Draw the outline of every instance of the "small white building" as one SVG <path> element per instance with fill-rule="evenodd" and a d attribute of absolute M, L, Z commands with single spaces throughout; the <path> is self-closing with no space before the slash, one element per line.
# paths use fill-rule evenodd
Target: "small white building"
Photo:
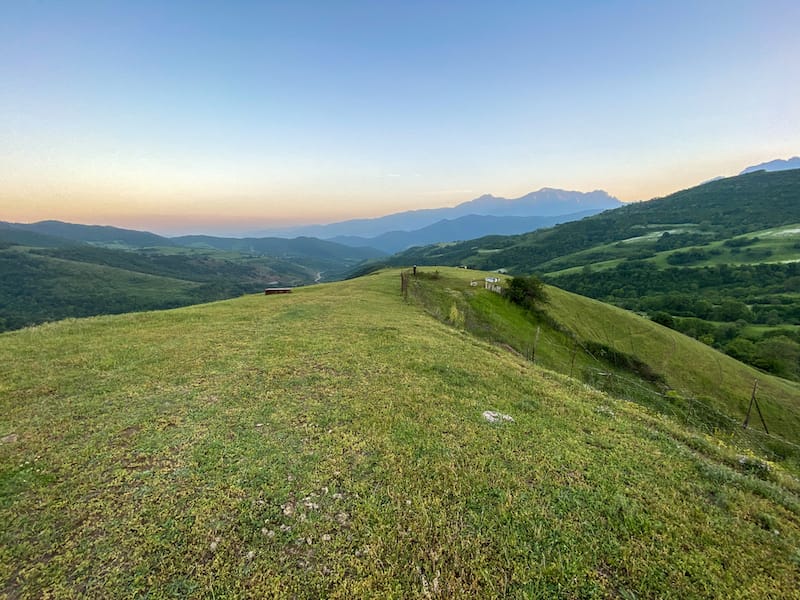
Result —
<path fill-rule="evenodd" d="M 498 284 L 500 280 L 498 277 L 485 277 L 485 288 L 491 291 L 496 293 L 501 294 L 503 290 L 502 286 Z"/>

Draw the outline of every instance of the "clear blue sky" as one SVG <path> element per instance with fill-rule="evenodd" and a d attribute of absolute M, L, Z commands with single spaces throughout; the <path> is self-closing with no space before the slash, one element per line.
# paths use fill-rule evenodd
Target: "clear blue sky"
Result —
<path fill-rule="evenodd" d="M 30 221 L 48 218 L 119 225 L 168 232 L 242 232 L 285 223 L 320 222 L 427 207 L 454 205 L 484 193 L 514 197 L 545 186 L 581 190 L 604 189 L 624 200 L 651 199 L 720 175 L 733 175 L 747 165 L 800 153 L 800 2 L 731 0 L 551 2 L 321 1 L 241 2 L 137 1 L 59 2 L 14 0 L 0 4 L 0 220 Z"/>

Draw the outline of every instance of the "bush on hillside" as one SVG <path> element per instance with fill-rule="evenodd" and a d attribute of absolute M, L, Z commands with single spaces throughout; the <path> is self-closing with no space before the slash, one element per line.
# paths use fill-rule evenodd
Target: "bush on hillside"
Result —
<path fill-rule="evenodd" d="M 660 324 L 671 329 L 675 329 L 676 327 L 675 319 L 669 313 L 662 311 L 657 311 L 652 315 L 651 320 L 656 323 Z"/>
<path fill-rule="evenodd" d="M 530 309 L 535 308 L 537 303 L 546 303 L 548 298 L 544 289 L 544 285 L 536 276 L 515 276 L 510 281 L 504 293 L 511 302 Z"/>

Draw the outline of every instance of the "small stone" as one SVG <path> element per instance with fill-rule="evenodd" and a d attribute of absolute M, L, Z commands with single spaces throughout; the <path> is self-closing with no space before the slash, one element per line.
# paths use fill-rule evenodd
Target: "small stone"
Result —
<path fill-rule="evenodd" d="M 17 442 L 19 438 L 18 434 L 14 433 L 6 435 L 1 438 L 0 439 L 0 443 L 13 443 Z"/>
<path fill-rule="evenodd" d="M 496 422 L 515 422 L 513 418 L 509 415 L 505 414 L 495 411 L 484 411 L 482 414 L 483 418 L 489 422 L 495 423 Z"/>
<path fill-rule="evenodd" d="M 323 534 L 321 537 L 321 539 L 323 542 L 327 542 L 331 540 L 331 535 L 327 534 Z"/>
<path fill-rule="evenodd" d="M 255 551 L 252 551 L 252 550 L 248 552 L 246 557 L 248 561 L 252 561 L 254 559 L 255 555 Z"/>
<path fill-rule="evenodd" d="M 218 542 L 215 540 L 216 541 L 212 541 L 209 547 L 212 552 L 216 552 L 218 546 Z"/>
<path fill-rule="evenodd" d="M 259 428 L 263 427 L 263 423 L 258 423 L 254 426 L 257 428 Z"/>
<path fill-rule="evenodd" d="M 284 515 L 287 516 L 292 516 L 294 513 L 294 505 L 290 502 L 280 506 L 281 507 Z"/>

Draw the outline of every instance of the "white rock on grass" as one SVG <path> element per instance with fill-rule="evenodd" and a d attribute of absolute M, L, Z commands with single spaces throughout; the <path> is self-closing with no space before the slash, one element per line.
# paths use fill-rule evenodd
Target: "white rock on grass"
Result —
<path fill-rule="evenodd" d="M 498 422 L 515 422 L 512 416 L 495 411 L 484 411 L 482 414 L 483 418 L 489 422 L 493 423 Z"/>

